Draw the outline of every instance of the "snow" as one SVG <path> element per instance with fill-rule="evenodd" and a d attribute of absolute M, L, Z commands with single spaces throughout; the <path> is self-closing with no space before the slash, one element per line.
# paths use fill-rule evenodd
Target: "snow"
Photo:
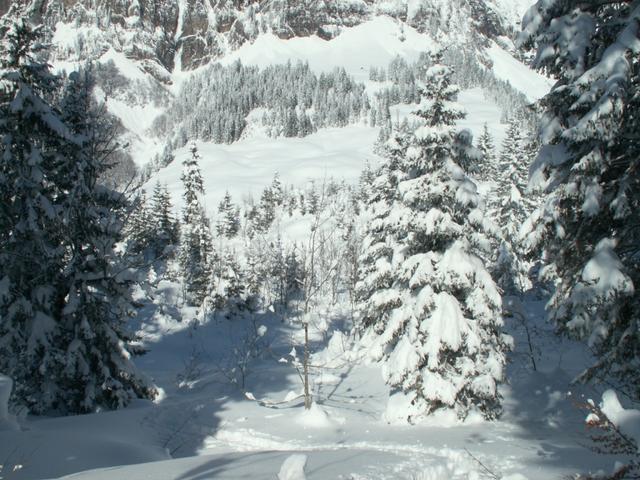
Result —
<path fill-rule="evenodd" d="M 608 389 L 602 395 L 601 410 L 611 421 L 614 425 L 618 427 L 622 433 L 630 438 L 635 442 L 638 453 L 640 453 L 640 411 L 635 409 L 625 409 L 620 402 L 614 390 Z"/>
<path fill-rule="evenodd" d="M 438 367 L 440 346 L 445 345 L 455 351 L 459 348 L 462 341 L 462 336 L 469 336 L 469 329 L 458 301 L 447 292 L 440 292 L 435 295 L 434 302 L 434 307 L 429 316 L 420 325 L 421 330 L 429 333 L 427 340 L 422 351 L 424 355 L 428 357 L 428 363 L 430 368 L 434 369 Z"/>
<path fill-rule="evenodd" d="M 378 165 L 380 158 L 372 152 L 378 135 L 378 129 L 362 125 L 352 125 L 344 128 L 326 128 L 304 138 L 271 138 L 257 134 L 229 145 L 197 142 L 196 145 L 201 156 L 200 165 L 203 175 L 206 195 L 204 202 L 210 216 L 214 214 L 227 189 L 236 203 L 249 196 L 259 199 L 262 189 L 271 182 L 274 174 L 278 172 L 283 184 L 303 188 L 314 180 L 318 186 L 330 179 L 343 180 L 352 184 L 356 182 L 365 164 Z M 458 123 L 459 127 L 470 129 L 475 138 L 480 137 L 485 122 L 495 140 L 496 145 L 500 145 L 505 136 L 506 125 L 500 123 L 501 111 L 494 103 L 486 99 L 480 87 L 460 92 L 459 101 L 468 113 L 467 117 Z M 182 185 L 180 179 L 183 160 L 190 155 L 188 146 L 175 151 L 175 161 L 154 175 L 144 187 L 149 193 L 157 181 L 167 185 L 175 206 L 181 209 L 182 201 Z M 403 105 L 392 108 L 392 118 L 409 116 L 414 106 Z M 293 230 L 299 230 L 302 234 L 294 236 L 304 238 L 304 232 L 308 231 L 305 224 L 295 222 L 282 226 L 293 235 Z"/>
<path fill-rule="evenodd" d="M 514 58 L 511 54 L 506 51 L 495 42 L 493 40 L 486 52 L 493 63 L 492 69 L 497 78 L 509 82 L 516 89 L 525 94 L 529 101 L 533 102 L 540 99 L 549 92 L 554 83 L 552 80 L 534 71 Z"/>
<path fill-rule="evenodd" d="M 370 356 L 352 351 L 349 339 L 337 330 L 349 317 L 348 307 L 325 314 L 328 342 L 311 321 L 313 406 L 303 411 L 302 385 L 288 353 L 302 352 L 300 325 L 274 312 L 263 312 L 257 320 L 259 338 L 269 342 L 270 354 L 254 363 L 243 392 L 225 382 L 221 363 L 233 340 L 246 332 L 246 325 L 221 322 L 198 323 L 202 312 L 180 306 L 180 284 L 162 279 L 153 291 L 153 301 L 145 303 L 145 292 L 137 292 L 136 300 L 144 303 L 139 330 L 150 350 L 137 364 L 155 380 L 163 394 L 155 403 L 139 401 L 126 410 L 65 418 L 20 418 L 22 431 L 0 429 L 0 457 L 7 466 L 22 466 L 8 477 L 17 480 L 67 477 L 75 480 L 126 479 L 188 480 L 219 479 L 353 479 L 479 480 L 488 476 L 473 456 L 505 480 L 542 480 L 565 477 L 583 469 L 600 467 L 603 462 L 578 445 L 580 438 L 573 433 L 583 424 L 568 392 L 580 396 L 584 391 L 568 383 L 584 366 L 584 347 L 557 338 L 543 319 L 542 301 L 529 299 L 526 307 L 535 328 L 547 335 L 537 348 L 539 372 L 530 371 L 525 335 L 512 324 L 510 328 L 518 338 L 510 366 L 509 384 L 503 387 L 505 414 L 499 422 L 485 422 L 472 415 L 462 423 L 453 412 L 439 412 L 417 426 L 406 425 L 406 418 L 419 411 L 412 396 L 388 390 L 377 367 L 366 360 L 383 354 L 370 344 Z M 339 129 L 325 129 L 305 138 L 268 138 L 257 132 L 229 146 L 198 142 L 206 193 L 205 204 L 211 216 L 227 189 L 237 204 L 251 194 L 255 199 L 278 171 L 283 183 L 301 187 L 333 177 L 355 183 L 365 162 L 376 165 L 379 159 L 372 151 L 379 130 L 361 124 Z M 235 61 L 262 66 L 289 60 L 307 61 L 316 72 L 343 66 L 358 80 L 367 81 L 370 66 L 386 66 L 398 53 L 410 60 L 437 44 L 430 38 L 383 15 L 344 32 L 331 42 L 314 37 L 285 40 L 266 34 L 223 59 L 223 64 Z M 505 125 L 500 123 L 502 112 L 477 89 L 460 92 L 459 100 L 469 115 L 457 124 L 479 137 L 486 122 L 498 146 L 505 137 Z M 159 111 L 154 105 L 136 106 L 110 99 L 109 108 L 140 141 L 133 146 L 137 162 L 144 163 L 157 148 L 146 131 Z M 534 100 L 548 91 L 551 81 L 528 70 L 495 43 L 488 49 L 496 73 Z M 462 340 L 448 331 L 450 321 L 466 322 L 459 307 L 440 293 L 431 319 L 444 343 L 453 346 Z M 148 191 L 158 181 L 167 184 L 177 209 L 182 205 L 181 163 L 189 154 L 187 147 L 177 151 L 175 161 L 148 180 Z M 135 62 L 111 49 L 99 61 L 111 60 L 130 81 L 149 79 Z M 283 219 L 282 227 L 290 238 L 306 238 L 310 223 L 308 218 Z M 460 271 L 457 252 L 451 251 L 446 264 L 454 274 L 472 277 L 474 271 Z M 496 4 L 521 12 L 526 0 L 494 0 Z M 438 389 L 438 378 L 433 378 L 431 394 L 450 400 L 455 392 Z M 618 284 L 615 275 L 604 278 L 595 264 L 584 275 Z M 8 419 L 1 398 L 9 379 L 0 376 L 0 422 Z M 72 31 L 59 28 L 56 41 L 73 46 Z M 398 362 L 416 362 L 416 352 L 398 349 Z M 392 119 L 407 117 L 413 106 L 393 106 Z M 189 75 L 177 66 L 172 89 Z M 416 284 L 433 272 L 415 272 Z M 189 2 L 180 0 L 180 23 Z"/>
<path fill-rule="evenodd" d="M 278 474 L 278 480 L 305 480 L 306 478 L 304 472 L 308 457 L 302 454 L 294 454 L 287 458 L 284 462 Z"/>
<path fill-rule="evenodd" d="M 277 171 L 283 184 L 304 187 L 311 179 L 320 182 L 331 178 L 342 179 L 352 182 L 357 179 L 366 161 L 374 159 L 373 146 L 378 134 L 376 129 L 363 126 L 324 129 L 305 138 L 280 138 L 276 139 L 256 137 L 242 140 L 231 145 L 196 142 L 201 157 L 200 166 L 203 173 L 206 194 L 205 203 L 211 215 L 227 189 L 236 203 L 249 195 L 258 199 L 263 188 L 270 183 Z M 187 147 L 175 151 L 176 160 L 153 177 L 147 184 L 147 189 L 153 188 L 156 181 L 167 184 L 175 205 L 182 206 L 181 163 L 190 153 Z"/>
<path fill-rule="evenodd" d="M 493 0 L 496 10 L 500 12 L 502 16 L 512 24 L 515 25 L 520 23 L 524 15 L 528 9 L 535 1 L 533 0 Z"/>
<path fill-rule="evenodd" d="M 403 25 L 388 16 L 378 16 L 357 26 L 343 30 L 340 35 L 329 41 L 314 36 L 284 40 L 272 34 L 261 35 L 251 44 L 245 44 L 237 50 L 223 58 L 221 63 L 230 64 L 239 59 L 243 64 L 263 67 L 273 64 L 286 62 L 286 60 L 308 62 L 311 68 L 317 72 L 328 71 L 341 66 L 358 81 L 368 80 L 369 66 L 386 67 L 392 59 L 399 55 L 409 60 L 416 60 L 421 53 L 437 47 L 437 42 L 426 34 L 421 34 L 411 27 Z"/>
<path fill-rule="evenodd" d="M 596 246 L 593 257 L 588 261 L 583 270 L 582 275 L 582 279 L 589 296 L 594 295 L 601 299 L 605 299 L 616 294 L 633 292 L 633 284 L 630 278 L 623 273 L 623 268 L 622 264 L 614 251 L 616 241 L 612 239 L 606 238 L 599 242 Z"/>

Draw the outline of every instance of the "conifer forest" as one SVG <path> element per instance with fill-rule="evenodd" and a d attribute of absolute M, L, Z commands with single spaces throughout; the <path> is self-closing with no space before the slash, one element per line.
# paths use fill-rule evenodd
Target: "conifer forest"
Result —
<path fill-rule="evenodd" d="M 0 0 L 0 479 L 315 480 L 640 480 L 640 0 Z"/>

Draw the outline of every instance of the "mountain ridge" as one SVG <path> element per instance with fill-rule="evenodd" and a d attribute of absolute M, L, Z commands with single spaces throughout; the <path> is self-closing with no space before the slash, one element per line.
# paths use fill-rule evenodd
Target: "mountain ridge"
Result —
<path fill-rule="evenodd" d="M 515 30 L 513 19 L 502 0 L 310 0 L 274 0 L 266 1 L 244 0 L 35 0 L 27 2 L 35 21 L 44 23 L 53 32 L 66 25 L 75 29 L 74 36 L 53 44 L 52 61 L 96 60 L 110 47 L 141 63 L 142 68 L 167 84 L 175 70 L 191 70 L 219 59 L 248 43 L 254 42 L 261 34 L 271 33 L 282 39 L 315 36 L 328 40 L 337 37 L 344 28 L 353 27 L 379 15 L 386 15 L 423 33 L 430 33 L 433 38 L 443 38 L 471 46 L 486 46 L 488 40 L 512 36 Z M 7 12 L 10 1 L 0 0 L 0 13 Z"/>

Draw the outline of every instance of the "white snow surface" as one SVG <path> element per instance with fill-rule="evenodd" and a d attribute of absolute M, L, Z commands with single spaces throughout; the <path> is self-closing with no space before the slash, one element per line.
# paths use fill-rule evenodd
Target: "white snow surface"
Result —
<path fill-rule="evenodd" d="M 376 166 L 382 160 L 372 152 L 378 134 L 378 129 L 363 125 L 353 125 L 342 128 L 326 128 L 304 138 L 272 138 L 257 134 L 231 144 L 219 144 L 196 142 L 201 158 L 200 163 L 205 186 L 205 206 L 210 215 L 214 214 L 225 191 L 229 191 L 235 202 L 251 196 L 258 201 L 262 189 L 270 183 L 275 173 L 278 173 L 283 184 L 303 188 L 314 180 L 318 186 L 329 179 L 344 180 L 352 184 L 356 182 L 366 162 Z M 505 136 L 506 125 L 500 123 L 501 111 L 495 104 L 485 98 L 480 87 L 461 92 L 459 99 L 467 113 L 467 117 L 459 122 L 459 128 L 469 128 L 476 137 L 481 135 L 485 122 L 494 138 L 496 145 L 500 145 Z M 182 205 L 182 186 L 180 178 L 182 171 L 182 161 L 190 155 L 189 146 L 176 150 L 174 162 L 154 175 L 145 186 L 147 193 L 151 192 L 156 181 L 167 185 L 175 206 L 179 209 Z M 415 106 L 401 105 L 392 108 L 392 116 L 399 119 L 409 116 Z M 298 228 L 300 224 L 291 224 L 292 229 Z"/>
<path fill-rule="evenodd" d="M 314 480 L 338 479 L 379 480 L 414 479 L 481 480 L 485 473 L 474 457 L 504 478 L 538 480 L 561 477 L 587 469 L 602 468 L 602 461 L 580 445 L 583 416 L 572 404 L 584 392 L 569 383 L 588 360 L 582 346 L 556 337 L 543 320 L 543 302 L 532 298 L 526 305 L 532 327 L 539 332 L 538 372 L 530 371 L 524 332 L 510 324 L 510 333 L 516 336 L 516 351 L 509 366 L 509 384 L 503 387 L 505 413 L 499 422 L 486 422 L 473 415 L 462 424 L 454 415 L 442 413 L 416 426 L 398 422 L 389 406 L 410 401 L 410 397 L 390 393 L 381 377 L 379 367 L 360 361 L 347 336 L 334 331 L 348 310 L 346 305 L 326 312 L 330 339 L 327 345 L 310 322 L 311 336 L 317 341 L 311 363 L 316 366 L 311 372 L 315 408 L 305 413 L 301 396 L 289 393 L 302 391 L 298 375 L 289 362 L 280 362 L 293 348 L 301 352 L 300 325 L 273 312 L 260 313 L 259 324 L 267 327 L 264 336 L 274 356 L 252 363 L 247 378 L 246 395 L 225 381 L 220 369 L 235 339 L 242 338 L 249 325 L 242 321 L 217 320 L 191 327 L 188 321 L 198 314 L 193 308 L 180 308 L 174 300 L 181 286 L 163 279 L 150 293 L 137 292 L 136 298 L 144 304 L 138 328 L 150 351 L 136 362 L 163 389 L 163 397 L 154 403 L 140 400 L 125 410 L 62 418 L 20 418 L 20 430 L 0 430 L 0 456 L 9 470 L 20 465 L 8 478 L 15 480 L 57 478 L 80 480 L 121 479 L 134 480 L 274 479 L 282 472 L 294 472 L 292 455 L 306 455 L 305 479 Z"/>
<path fill-rule="evenodd" d="M 306 455 L 300 454 L 294 454 L 287 458 L 284 462 L 278 474 L 278 480 L 304 480 L 306 479 L 304 471 L 308 458 Z"/>
<path fill-rule="evenodd" d="M 272 64 L 298 61 L 307 62 L 312 69 L 318 72 L 329 71 L 337 67 L 342 67 L 358 81 L 368 80 L 370 66 L 386 67 L 392 59 L 399 55 L 409 60 L 416 60 L 421 53 L 438 47 L 437 41 L 424 34 L 387 16 L 377 16 L 370 20 L 354 27 L 343 30 L 341 34 L 328 42 L 316 36 L 305 37 L 283 40 L 272 34 L 261 35 L 251 44 L 247 43 L 223 59 L 221 63 L 226 64 L 239 60 L 244 64 L 264 67 Z"/>
<path fill-rule="evenodd" d="M 554 83 L 552 80 L 532 70 L 522 63 L 515 59 L 512 55 L 497 44 L 496 42 L 492 41 L 490 46 L 487 50 L 487 54 L 493 63 L 492 69 L 497 78 L 508 82 L 516 89 L 525 94 L 529 101 L 533 102 L 541 98 L 548 93 Z"/>
<path fill-rule="evenodd" d="M 14 416 L 9 413 L 8 406 L 9 399 L 13 388 L 13 380 L 5 375 L 0 374 L 0 430 L 16 430 L 18 427 Z"/>
<path fill-rule="evenodd" d="M 609 389 L 602 394 L 601 410 L 620 430 L 624 434 L 634 441 L 635 441 L 638 453 L 640 453 L 640 410 L 634 409 L 625 409 L 620 402 L 616 393 L 614 390 Z"/>

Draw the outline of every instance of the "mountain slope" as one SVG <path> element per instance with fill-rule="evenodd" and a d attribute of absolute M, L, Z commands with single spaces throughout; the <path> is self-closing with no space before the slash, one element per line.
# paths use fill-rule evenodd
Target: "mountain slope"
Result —
<path fill-rule="evenodd" d="M 33 15 L 54 30 L 62 24 L 73 25 L 78 31 L 74 49 L 56 48 L 55 60 L 95 59 L 110 46 L 139 61 L 143 67 L 158 77 L 166 80 L 165 73 L 180 69 L 190 70 L 219 58 L 247 43 L 253 42 L 260 34 L 271 33 L 281 39 L 316 35 L 324 39 L 335 38 L 343 29 L 357 25 L 378 15 L 387 15 L 404 23 L 422 33 L 429 33 L 435 37 L 472 44 L 481 44 L 488 39 L 511 34 L 514 27 L 514 6 L 505 8 L 504 0 L 328 0 L 324 1 L 304 0 L 293 2 L 282 0 L 261 1 L 239 0 L 35 0 L 32 4 Z M 9 3 L 0 4 L 0 13 L 6 10 Z"/>

